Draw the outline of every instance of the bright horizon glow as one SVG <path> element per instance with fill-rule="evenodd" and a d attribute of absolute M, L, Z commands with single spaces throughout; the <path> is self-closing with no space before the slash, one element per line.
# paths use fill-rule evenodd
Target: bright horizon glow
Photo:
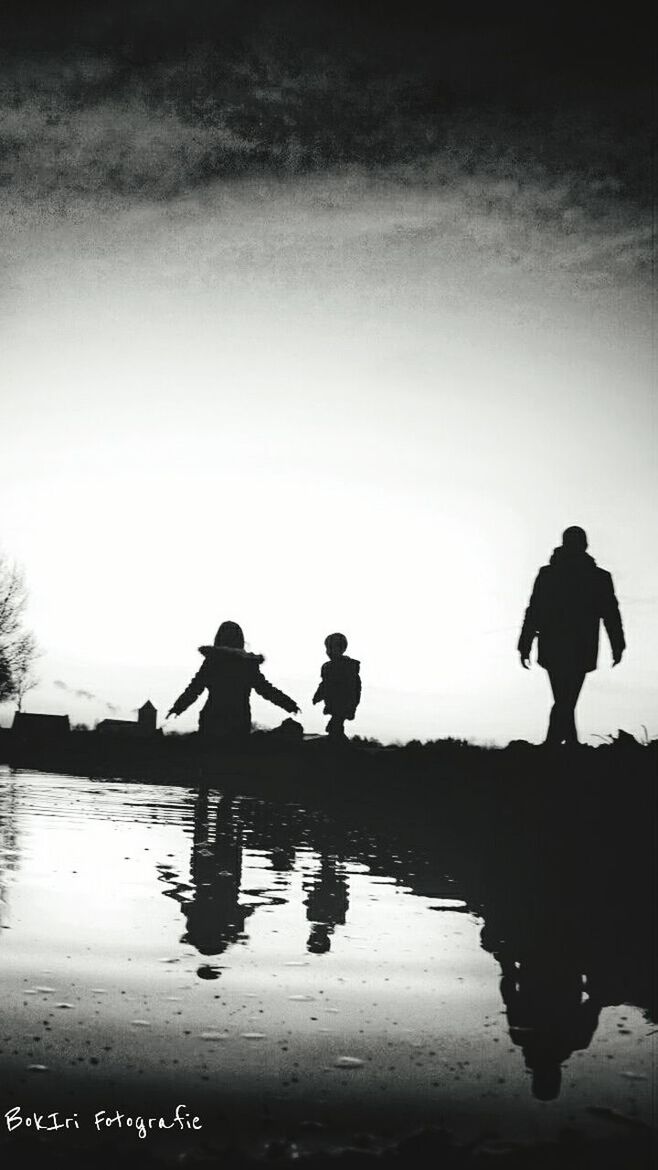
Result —
<path fill-rule="evenodd" d="M 63 711 L 90 724 L 107 715 L 109 701 L 127 718 L 148 697 L 163 715 L 201 662 L 197 649 L 226 617 L 242 623 L 250 647 L 266 655 L 265 675 L 299 701 L 306 731 L 325 727 L 320 708 L 311 708 L 328 632 L 341 628 L 362 665 L 365 697 L 350 732 L 389 740 L 453 736 L 503 743 L 512 738 L 543 739 L 548 711 L 548 681 L 538 667 L 529 677 L 517 664 L 516 639 L 535 573 L 570 523 L 586 527 L 593 556 L 613 573 L 629 645 L 627 659 L 612 673 L 606 636 L 601 637 L 600 670 L 588 680 L 578 713 L 585 737 L 625 728 L 658 735 L 657 562 L 649 543 L 658 475 L 647 302 L 586 237 L 561 254 L 558 240 L 528 241 L 522 266 L 504 250 L 511 226 L 462 209 L 453 196 L 387 184 L 361 191 L 347 180 L 301 180 L 227 184 L 163 208 L 146 207 L 22 229 L 23 256 L 11 269 L 17 295 L 3 314 L 4 437 L 2 549 L 25 568 L 31 598 L 27 620 L 44 651 L 25 710 Z M 271 727 L 285 715 L 256 698 L 253 717 Z M 195 728 L 199 705 L 168 727 Z M 98 695 L 97 703 L 70 694 L 80 688 Z"/>

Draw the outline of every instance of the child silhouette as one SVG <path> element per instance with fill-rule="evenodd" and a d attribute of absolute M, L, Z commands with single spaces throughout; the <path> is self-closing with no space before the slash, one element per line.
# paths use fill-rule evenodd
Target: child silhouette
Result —
<path fill-rule="evenodd" d="M 207 689 L 208 696 L 199 718 L 199 732 L 205 735 L 226 736 L 247 736 L 251 730 L 250 694 L 252 690 L 289 713 L 294 714 L 300 710 L 295 701 L 272 685 L 263 675 L 260 668 L 264 660 L 263 656 L 246 651 L 243 630 L 234 621 L 225 621 L 219 626 L 213 646 L 201 646 L 198 651 L 204 656 L 204 662 L 188 686 L 174 703 L 167 715 L 180 715 Z"/>
<path fill-rule="evenodd" d="M 359 673 L 360 662 L 345 655 L 348 639 L 341 633 L 332 633 L 324 640 L 328 659 L 321 667 L 321 681 L 313 698 L 313 704 L 324 701 L 324 713 L 330 716 L 327 726 L 327 734 L 332 738 L 345 738 L 344 721 L 353 719 L 361 696 L 361 681 Z"/>

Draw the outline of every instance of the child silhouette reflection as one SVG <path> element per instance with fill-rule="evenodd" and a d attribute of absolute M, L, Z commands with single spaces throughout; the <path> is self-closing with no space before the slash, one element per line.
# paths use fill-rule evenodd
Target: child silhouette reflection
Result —
<path fill-rule="evenodd" d="M 204 956 L 219 956 L 242 936 L 246 920 L 255 907 L 241 905 L 239 900 L 242 868 L 242 836 L 240 824 L 234 816 L 233 801 L 223 796 L 219 802 L 213 833 L 210 826 L 208 795 L 207 790 L 200 790 L 195 808 L 193 844 L 191 859 L 191 880 L 193 891 L 191 899 L 182 900 L 182 908 L 186 921 L 187 929 L 182 941 L 190 943 Z"/>
<path fill-rule="evenodd" d="M 327 953 L 331 947 L 331 937 L 336 926 L 345 924 L 347 911 L 349 907 L 348 886 L 343 866 L 339 864 L 336 857 L 328 854 L 322 854 L 319 871 L 305 889 L 307 893 L 306 904 L 306 917 L 312 925 L 307 943 L 307 951 L 318 954 Z"/>

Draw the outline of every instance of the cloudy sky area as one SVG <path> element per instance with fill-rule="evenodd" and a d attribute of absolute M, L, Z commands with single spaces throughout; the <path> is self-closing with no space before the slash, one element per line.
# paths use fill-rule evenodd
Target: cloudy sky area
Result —
<path fill-rule="evenodd" d="M 194 4 L 157 22 L 148 3 L 133 5 L 130 21 L 108 2 L 85 22 L 80 6 L 67 5 L 75 24 L 12 23 L 0 116 L 4 189 L 4 278 L 0 310 L 3 358 L 2 548 L 25 567 L 31 593 L 29 620 L 44 650 L 27 709 L 64 711 L 91 724 L 115 704 L 126 716 L 148 696 L 165 711 L 200 662 L 195 650 L 226 616 L 241 621 L 252 648 L 267 654 L 266 674 L 301 702 L 308 731 L 322 728 L 321 714 L 310 707 L 328 631 L 343 629 L 363 667 L 364 701 L 354 730 L 385 739 L 455 735 L 503 743 L 514 737 L 543 738 L 549 697 L 544 671 L 522 672 L 514 651 L 532 580 L 568 523 L 587 527 L 594 556 L 614 574 L 630 645 L 627 660 L 611 672 L 607 644 L 582 701 L 581 730 L 590 737 L 621 727 L 657 734 L 658 568 L 652 533 L 656 494 L 656 406 L 652 380 L 649 179 L 643 168 L 648 110 L 641 34 L 575 26 L 565 41 L 558 11 L 538 40 L 513 19 L 465 24 L 438 16 L 428 28 L 384 5 L 376 27 L 357 4 Z M 275 724 L 277 710 L 257 701 L 256 719 Z M 195 727 L 191 711 L 176 726 Z"/>

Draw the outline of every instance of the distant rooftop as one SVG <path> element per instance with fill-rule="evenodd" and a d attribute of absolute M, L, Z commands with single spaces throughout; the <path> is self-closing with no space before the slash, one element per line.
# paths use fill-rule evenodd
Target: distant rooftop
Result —
<path fill-rule="evenodd" d="M 70 731 L 69 715 L 60 715 L 41 713 L 30 713 L 17 711 L 14 716 L 12 727 L 12 731 L 23 732 L 30 734 L 60 734 Z"/>

